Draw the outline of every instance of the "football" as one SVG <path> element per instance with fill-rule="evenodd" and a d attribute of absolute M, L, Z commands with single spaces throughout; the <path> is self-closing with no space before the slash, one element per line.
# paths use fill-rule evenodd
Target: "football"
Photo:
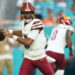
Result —
<path fill-rule="evenodd" d="M 0 30 L 0 41 L 3 41 L 5 38 L 3 31 Z"/>

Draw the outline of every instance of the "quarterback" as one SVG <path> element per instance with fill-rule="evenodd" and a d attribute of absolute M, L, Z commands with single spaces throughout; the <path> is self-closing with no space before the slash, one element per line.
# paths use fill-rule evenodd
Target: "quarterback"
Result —
<path fill-rule="evenodd" d="M 22 21 L 22 25 L 21 23 L 22 27 L 22 30 L 18 31 L 9 30 L 7 31 L 6 29 L 2 29 L 6 37 L 7 36 L 13 38 L 19 42 L 23 44 L 24 44 L 24 45 L 26 49 L 24 53 L 24 59 L 22 65 L 21 64 L 19 75 L 30 75 L 32 71 L 34 68 L 38 68 L 44 75 L 54 75 L 53 72 L 53 71 L 50 64 L 49 63 L 46 58 L 45 49 L 46 43 L 46 39 L 44 35 L 43 26 L 42 22 L 38 19 L 35 19 L 34 16 L 34 11 L 35 9 L 33 5 L 28 2 L 24 2 L 26 3 L 23 3 L 20 9 L 21 13 Z"/>

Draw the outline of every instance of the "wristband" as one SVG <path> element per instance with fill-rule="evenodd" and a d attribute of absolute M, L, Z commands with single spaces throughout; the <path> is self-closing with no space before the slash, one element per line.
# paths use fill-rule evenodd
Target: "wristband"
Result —
<path fill-rule="evenodd" d="M 18 36 L 14 35 L 13 34 L 13 39 L 17 40 L 18 38 Z"/>
<path fill-rule="evenodd" d="M 13 32 L 13 30 L 7 30 L 10 31 L 8 32 L 12 34 Z"/>

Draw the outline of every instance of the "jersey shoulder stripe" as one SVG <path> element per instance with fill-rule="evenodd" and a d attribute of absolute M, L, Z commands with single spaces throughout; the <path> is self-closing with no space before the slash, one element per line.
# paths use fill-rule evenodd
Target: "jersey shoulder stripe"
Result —
<path fill-rule="evenodd" d="M 40 20 L 36 20 L 38 21 L 33 22 L 31 29 L 31 30 L 35 30 L 39 29 L 42 30 L 43 29 L 43 25 L 41 21 Z"/>

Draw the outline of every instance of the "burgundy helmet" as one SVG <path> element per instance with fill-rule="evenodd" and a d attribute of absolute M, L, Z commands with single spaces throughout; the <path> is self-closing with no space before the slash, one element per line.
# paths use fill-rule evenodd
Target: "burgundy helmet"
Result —
<path fill-rule="evenodd" d="M 33 5 L 32 4 L 28 2 L 24 2 L 21 7 L 20 9 L 22 14 L 26 13 L 30 13 L 34 14 L 35 9 Z"/>
<path fill-rule="evenodd" d="M 71 18 L 67 16 L 64 16 L 59 19 L 58 20 L 58 24 L 60 24 L 71 25 L 72 23 L 72 22 Z"/>

